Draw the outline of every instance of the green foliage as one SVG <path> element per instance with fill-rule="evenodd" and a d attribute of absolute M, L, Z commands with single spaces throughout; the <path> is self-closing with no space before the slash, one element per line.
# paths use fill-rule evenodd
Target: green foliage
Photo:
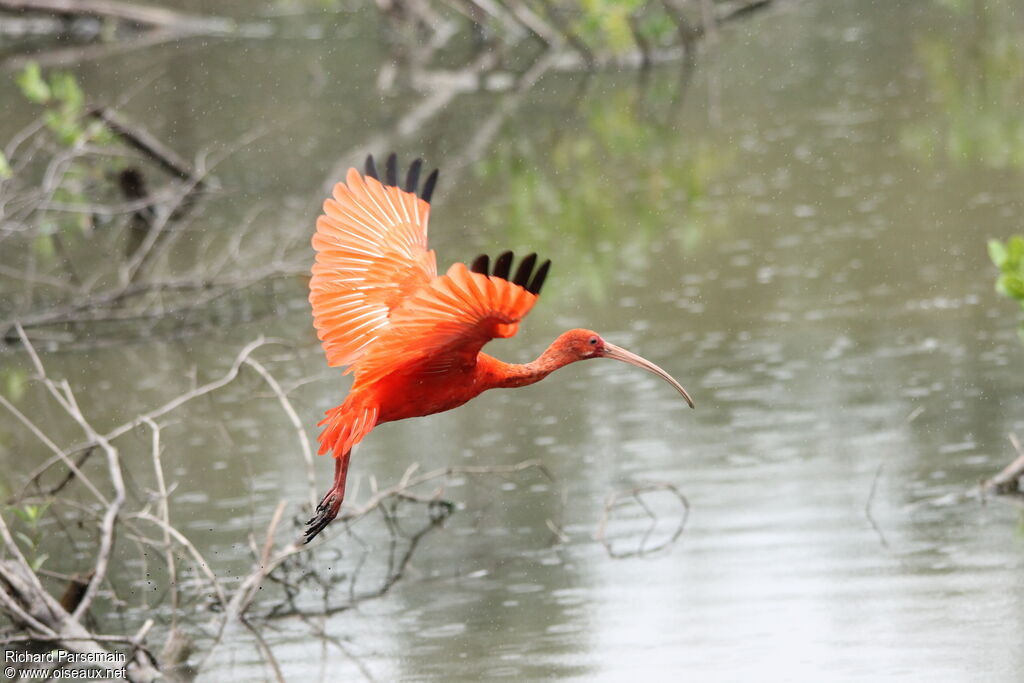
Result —
<path fill-rule="evenodd" d="M 15 81 L 20 88 L 24 96 L 30 101 L 39 104 L 47 104 L 51 98 L 51 91 L 45 80 L 43 79 L 39 65 L 35 62 L 30 62 L 21 73 L 16 76 Z"/>
<path fill-rule="evenodd" d="M 613 51 L 620 52 L 633 48 L 633 39 L 629 21 L 630 14 L 640 5 L 639 0 L 581 0 L 582 15 L 578 22 L 578 30 L 580 35 L 590 39 L 591 43 L 602 39 Z"/>
<path fill-rule="evenodd" d="M 73 75 L 66 72 L 55 72 L 46 79 L 37 63 L 31 61 L 15 79 L 23 95 L 30 101 L 45 107 L 44 118 L 47 127 L 62 145 L 71 146 L 87 140 L 95 140 L 102 135 L 102 129 L 96 126 L 86 129 L 82 124 L 84 104 L 84 95 Z"/>
<path fill-rule="evenodd" d="M 1016 300 L 1022 312 L 1024 312 L 1024 236 L 1017 235 L 1010 238 L 1005 244 L 995 239 L 988 241 L 988 250 L 990 258 L 1000 271 L 995 287 L 997 292 L 1009 298 Z M 1018 332 L 1024 342 L 1024 322 L 1022 322 Z"/>
<path fill-rule="evenodd" d="M 616 53 L 625 53 L 638 47 L 634 32 L 653 45 L 670 44 L 676 33 L 674 22 L 660 5 L 646 3 L 642 0 L 580 0 L 578 15 L 571 29 L 591 47 Z"/>
<path fill-rule="evenodd" d="M 42 537 L 42 531 L 40 525 L 50 504 L 26 504 L 18 506 L 12 506 L 8 509 L 22 522 L 23 529 L 16 529 L 13 534 L 21 543 L 28 562 L 33 571 L 37 571 L 48 558 L 47 554 L 39 553 Z"/>
<path fill-rule="evenodd" d="M 48 150 L 56 155 L 58 147 L 79 148 L 85 145 L 100 147 L 113 145 L 116 141 L 109 129 L 100 121 L 90 121 L 86 113 L 86 97 L 74 76 L 66 72 L 43 72 L 37 63 L 30 62 L 14 79 L 24 97 L 41 108 L 40 118 L 45 125 L 39 138 L 47 138 Z M 58 185 L 52 191 L 52 201 L 72 205 L 93 202 L 117 189 L 110 181 L 126 162 L 122 156 L 98 154 L 72 154 L 62 169 Z M 39 210 L 35 214 L 31 247 L 42 264 L 55 262 L 58 251 L 68 245 L 69 241 L 87 232 L 96 218 L 83 212 L 54 212 Z M 13 172 L 7 160 L 0 154 L 0 180 L 11 177 Z M 22 177 L 13 181 L 28 185 L 38 182 L 29 177 Z M 24 173 L 33 173 L 31 168 Z"/>
<path fill-rule="evenodd" d="M 52 76 L 50 82 L 53 99 L 58 105 L 46 113 L 46 124 L 55 134 L 61 143 L 70 146 L 74 144 L 83 137 L 84 133 L 80 123 L 84 98 L 81 90 L 72 76 L 67 73 L 57 73 Z"/>
<path fill-rule="evenodd" d="M 994 239 L 989 241 L 988 248 L 990 257 L 1001 272 L 996 284 L 996 290 L 1005 296 L 1015 299 L 1024 307 L 1024 237 L 1018 235 L 1010 238 L 1006 244 Z"/>
<path fill-rule="evenodd" d="M 677 34 L 676 25 L 666 12 L 662 11 L 656 11 L 648 14 L 641 19 L 639 23 L 639 30 L 640 34 L 652 40 L 656 43 L 670 43 Z"/>
<path fill-rule="evenodd" d="M 26 390 L 28 382 L 28 376 L 24 369 L 12 366 L 0 369 L 0 381 L 2 384 L 4 394 L 12 401 L 16 403 L 22 398 Z"/>

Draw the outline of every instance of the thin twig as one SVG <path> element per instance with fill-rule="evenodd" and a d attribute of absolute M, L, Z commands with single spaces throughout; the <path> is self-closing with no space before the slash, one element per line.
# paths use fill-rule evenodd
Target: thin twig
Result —
<path fill-rule="evenodd" d="M 171 619 L 171 629 L 176 628 L 177 622 L 179 601 L 175 557 L 171 539 L 170 529 L 169 496 L 165 481 L 161 458 L 160 429 L 156 422 L 146 417 L 145 422 L 150 428 L 152 432 L 152 459 L 157 482 L 159 495 L 158 508 L 160 516 L 164 522 L 163 535 L 165 555 L 165 559 L 167 566 L 170 595 Z"/>
<path fill-rule="evenodd" d="M 982 483 L 982 491 L 994 491 L 1000 494 L 1021 494 L 1020 480 L 1024 477 L 1024 451 L 1015 433 L 1010 433 L 1008 437 L 1012 446 L 1017 453 L 1017 457 L 997 474 Z"/>
<path fill-rule="evenodd" d="M 64 381 L 60 388 L 48 377 L 42 362 L 21 326 L 17 325 L 17 330 L 22 343 L 27 351 L 39 377 L 55 400 L 79 425 L 88 438 L 99 446 L 107 456 L 108 473 L 114 492 L 114 496 L 107 505 L 101 525 L 101 538 L 92 576 L 79 603 L 71 614 L 72 619 L 79 621 L 87 611 L 105 578 L 114 544 L 115 523 L 125 499 L 125 489 L 118 451 L 110 444 L 109 440 L 97 433 L 82 413 L 68 384 Z"/>
<path fill-rule="evenodd" d="M 317 493 L 312 449 L 307 435 L 300 419 L 286 394 L 271 373 L 260 363 L 250 356 L 243 361 L 261 375 L 277 398 L 282 408 L 295 430 L 306 467 L 307 480 L 309 487 L 309 500 L 312 507 L 317 505 Z"/>
<path fill-rule="evenodd" d="M 887 551 L 891 548 L 886 537 L 873 515 L 872 509 L 874 500 L 877 490 L 878 483 L 890 451 L 885 451 L 876 468 L 864 507 L 864 513 L 867 520 L 878 537 L 881 544 Z M 924 407 L 918 406 L 906 416 L 901 424 L 904 426 L 908 425 L 918 418 L 924 411 Z"/>
<path fill-rule="evenodd" d="M 133 24 L 155 27 L 164 27 L 200 23 L 208 21 L 200 17 L 194 17 L 161 7 L 142 5 L 114 0 L 0 0 L 0 10 L 15 12 L 42 13 L 65 17 L 86 17 L 102 19 L 113 19 Z"/>
<path fill-rule="evenodd" d="M 612 492 L 607 498 L 603 509 L 602 516 L 594 536 L 603 546 L 610 557 L 618 559 L 642 556 L 667 548 L 675 544 L 684 532 L 690 512 L 690 503 L 683 493 L 675 486 L 667 482 L 652 482 L 638 485 L 628 490 Z M 640 542 L 635 550 L 623 551 L 616 550 L 605 535 L 612 511 L 622 499 L 628 497 L 634 499 L 652 521 L 646 530 Z M 665 491 L 673 495 L 680 502 L 682 514 L 674 530 L 665 540 L 648 548 L 647 543 L 657 524 L 658 517 L 642 498 L 642 494 Z"/>

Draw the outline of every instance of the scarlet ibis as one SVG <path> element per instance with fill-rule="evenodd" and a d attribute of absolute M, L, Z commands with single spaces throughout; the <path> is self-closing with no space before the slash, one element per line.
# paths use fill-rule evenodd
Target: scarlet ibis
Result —
<path fill-rule="evenodd" d="M 325 201 L 312 243 L 316 253 L 309 294 L 316 329 L 330 366 L 348 366 L 346 373 L 355 372 L 354 384 L 342 405 L 327 411 L 319 441 L 319 454 L 331 451 L 335 459 L 334 482 L 307 523 L 305 542 L 312 540 L 337 516 L 343 499 L 351 449 L 379 424 L 451 410 L 489 389 L 531 385 L 569 363 L 594 358 L 611 358 L 641 367 L 669 382 L 693 408 L 694 404 L 686 390 L 666 372 L 649 361 L 608 342 L 590 329 L 574 329 L 561 334 L 534 362 L 510 365 L 480 351 L 490 339 L 512 337 L 536 301 L 549 271 L 550 260 L 538 265 L 535 253 L 523 258 L 513 272 L 513 252 L 504 252 L 491 263 L 487 255 L 478 256 L 469 267 L 455 262 L 444 275 L 437 275 L 435 253 L 426 246 L 430 201 L 439 173 L 435 169 L 418 191 L 422 160 L 416 159 L 408 170 L 403 187 L 399 187 L 396 156 L 392 153 L 386 161 L 385 180 L 381 182 L 372 156 L 367 157 L 364 175 L 350 168 L 345 182 L 334 185 L 333 197 Z"/>

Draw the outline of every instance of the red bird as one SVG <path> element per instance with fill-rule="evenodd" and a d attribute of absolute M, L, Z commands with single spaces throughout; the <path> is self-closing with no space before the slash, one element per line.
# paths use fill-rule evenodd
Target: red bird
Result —
<path fill-rule="evenodd" d="M 367 158 L 365 177 L 352 168 L 326 201 L 312 243 L 317 253 L 309 288 L 314 322 L 330 366 L 348 366 L 346 373 L 355 371 L 354 383 L 343 405 L 327 411 L 318 453 L 332 452 L 335 459 L 334 483 L 307 524 L 304 541 L 308 543 L 335 518 L 342 504 L 351 449 L 377 425 L 407 418 L 424 416 L 458 407 L 488 389 L 530 385 L 572 362 L 593 358 L 613 358 L 645 369 L 668 381 L 693 408 L 693 400 L 679 383 L 653 363 L 611 344 L 593 331 L 578 328 L 561 334 L 534 362 L 510 365 L 480 351 L 490 339 L 512 337 L 538 297 L 551 263 L 546 261 L 536 268 L 536 254 L 527 255 L 512 272 L 512 252 L 500 254 L 491 268 L 488 256 L 480 255 L 470 267 L 457 262 L 443 275 L 437 275 L 435 253 L 427 247 L 429 204 L 439 173 L 435 169 L 416 193 L 422 164 L 418 158 L 409 168 L 403 190 L 398 184 L 395 154 L 387 158 L 385 181 L 380 181 L 372 156 Z"/>

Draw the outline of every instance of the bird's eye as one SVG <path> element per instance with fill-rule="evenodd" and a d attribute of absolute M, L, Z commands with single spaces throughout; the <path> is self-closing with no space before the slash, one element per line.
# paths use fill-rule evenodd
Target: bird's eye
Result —
<path fill-rule="evenodd" d="M 598 341 L 597 337 L 595 336 L 596 337 L 591 337 L 588 341 L 589 344 L 593 346 L 597 345 Z"/>

